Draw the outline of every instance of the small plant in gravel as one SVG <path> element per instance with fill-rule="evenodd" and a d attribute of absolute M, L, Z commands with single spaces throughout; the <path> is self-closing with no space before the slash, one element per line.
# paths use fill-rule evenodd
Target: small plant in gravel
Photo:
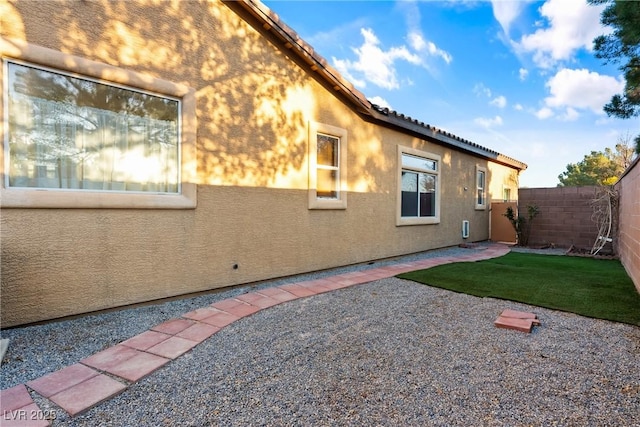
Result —
<path fill-rule="evenodd" d="M 527 246 L 531 230 L 531 224 L 533 220 L 539 213 L 539 208 L 534 205 L 527 205 L 527 218 L 521 215 L 517 215 L 512 207 L 510 205 L 503 215 L 510 221 L 516 233 L 517 241 L 518 245 L 523 246 Z"/>

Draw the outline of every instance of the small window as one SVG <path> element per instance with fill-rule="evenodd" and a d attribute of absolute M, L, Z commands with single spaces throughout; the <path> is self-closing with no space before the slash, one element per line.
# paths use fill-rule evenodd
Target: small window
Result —
<path fill-rule="evenodd" d="M 346 209 L 346 169 L 347 135 L 346 130 L 332 126 L 316 123 L 311 123 L 309 137 L 310 141 L 309 160 L 309 209 Z"/>
<path fill-rule="evenodd" d="M 510 201 L 511 199 L 511 188 L 507 187 L 504 187 L 503 190 L 503 201 L 506 202 Z"/>
<path fill-rule="evenodd" d="M 476 169 L 476 187 L 475 208 L 479 210 L 486 209 L 486 169 L 478 166 Z"/>
<path fill-rule="evenodd" d="M 195 90 L 182 85 L 34 45 L 28 44 L 15 57 L 3 58 L 2 78 L 4 113 L 2 161 L 1 207 L 44 208 L 134 208 L 187 209 L 196 207 Z"/>
<path fill-rule="evenodd" d="M 399 202 L 397 225 L 409 225 L 438 223 L 440 211 L 439 204 L 439 170 L 440 156 L 405 147 L 399 147 L 399 171 L 400 181 L 398 198 Z"/>

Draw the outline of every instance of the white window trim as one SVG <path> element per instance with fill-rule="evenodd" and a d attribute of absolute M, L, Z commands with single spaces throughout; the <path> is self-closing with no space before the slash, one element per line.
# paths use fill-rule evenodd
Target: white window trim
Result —
<path fill-rule="evenodd" d="M 424 225 L 427 224 L 440 224 L 441 177 L 440 172 L 442 164 L 440 155 L 398 145 L 397 153 L 397 166 L 396 175 L 397 183 L 396 226 Z M 435 216 L 431 217 L 402 217 L 402 183 L 401 178 L 403 169 L 402 158 L 403 153 L 423 158 L 437 162 L 437 171 L 422 171 L 436 176 L 436 201 Z"/>
<path fill-rule="evenodd" d="M 504 202 L 508 202 L 512 200 L 512 198 L 506 199 L 504 198 L 505 192 L 505 190 L 509 190 L 511 196 L 512 189 L 510 186 L 506 185 L 503 184 L 502 195 L 502 199 Z"/>
<path fill-rule="evenodd" d="M 0 105 L 0 139 L 2 146 L 0 153 L 0 208 L 111 208 L 134 209 L 194 209 L 197 204 L 196 111 L 195 90 L 182 84 L 178 84 L 156 78 L 28 43 L 19 40 L 0 37 L 0 55 L 2 59 L 0 70 L 0 85 L 3 89 L 3 99 Z M 85 77 L 97 79 L 180 99 L 181 103 L 181 181 L 179 194 L 137 193 L 67 189 L 54 189 L 6 187 L 8 169 L 5 162 L 6 120 L 5 109 L 8 79 L 4 78 L 6 63 L 5 59 L 23 61 L 36 65 Z"/>
<path fill-rule="evenodd" d="M 308 154 L 309 162 L 309 176 L 308 209 L 347 209 L 347 203 L 347 131 L 341 128 L 316 122 L 309 122 L 309 150 Z M 317 192 L 317 134 L 319 133 L 337 137 L 340 141 L 339 152 L 339 168 L 338 197 L 334 199 L 318 197 Z"/>
<path fill-rule="evenodd" d="M 474 202 L 476 210 L 486 210 L 487 206 L 487 185 L 488 181 L 487 168 L 477 165 L 476 164 L 474 179 Z M 480 188 L 478 185 L 478 176 L 479 172 L 484 172 L 484 188 L 482 189 L 483 193 L 483 202 L 485 203 L 479 204 L 477 198 L 478 191 Z"/>

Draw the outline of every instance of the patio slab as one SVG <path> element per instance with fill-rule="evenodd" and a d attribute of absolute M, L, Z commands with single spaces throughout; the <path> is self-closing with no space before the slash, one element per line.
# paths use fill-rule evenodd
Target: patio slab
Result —
<path fill-rule="evenodd" d="M 248 316 L 257 312 L 261 310 L 261 308 L 251 304 L 245 302 L 239 301 L 240 303 L 232 307 L 224 309 L 224 311 L 240 318 L 243 317 Z"/>
<path fill-rule="evenodd" d="M 148 349 L 147 352 L 152 353 L 165 358 L 171 359 L 175 359 L 197 345 L 198 343 L 184 338 L 176 337 L 172 337 L 167 340 L 160 343 Z"/>
<path fill-rule="evenodd" d="M 133 357 L 139 353 L 139 351 L 130 347 L 122 345 L 116 345 L 82 360 L 80 362 L 85 365 L 90 366 L 103 371 L 108 371 L 123 362 Z"/>
<path fill-rule="evenodd" d="M 271 307 L 280 304 L 281 302 L 275 299 L 259 293 L 255 292 L 250 292 L 236 297 L 236 299 L 260 308 L 263 309 Z"/>
<path fill-rule="evenodd" d="M 217 309 L 212 307 L 203 307 L 187 313 L 183 314 L 182 317 L 198 321 L 200 321 L 215 314 L 221 312 Z"/>
<path fill-rule="evenodd" d="M 285 302 L 297 299 L 299 297 L 285 290 L 275 287 L 273 288 L 268 288 L 257 291 L 257 293 L 270 297 L 281 302 Z"/>
<path fill-rule="evenodd" d="M 158 369 L 170 361 L 170 359 L 144 352 L 139 352 L 138 354 L 107 370 L 107 372 L 131 382 L 136 382 Z"/>
<path fill-rule="evenodd" d="M 110 398 L 120 393 L 126 389 L 126 385 L 103 374 L 100 374 L 50 397 L 51 400 L 72 416 L 77 415 Z"/>
<path fill-rule="evenodd" d="M 166 334 L 150 330 L 142 333 L 120 343 L 120 345 L 124 345 L 135 349 L 144 351 L 153 346 L 159 343 L 168 339 L 173 335 Z"/>
<path fill-rule="evenodd" d="M 12 411 L 3 411 L 2 416 L 0 419 L 0 424 L 4 427 L 45 427 L 50 425 L 48 420 L 49 412 L 43 412 L 34 402 L 28 405 Z"/>
<path fill-rule="evenodd" d="M 184 338 L 197 343 L 200 343 L 208 338 L 217 332 L 221 330 L 221 328 L 203 323 L 197 323 L 181 332 L 175 335 L 177 337 Z"/>
<path fill-rule="evenodd" d="M 237 306 L 245 303 L 237 299 L 233 298 L 230 298 L 211 304 L 211 306 L 217 309 L 229 312 Z"/>
<path fill-rule="evenodd" d="M 98 375 L 99 372 L 85 365 L 78 363 L 51 373 L 25 384 L 42 396 L 47 398 Z"/>
<path fill-rule="evenodd" d="M 288 292 L 289 292 L 298 297 L 306 297 L 316 295 L 320 292 L 317 292 L 312 289 L 304 287 L 297 283 L 293 283 L 279 286 L 279 288 Z"/>
<path fill-rule="evenodd" d="M 24 384 L 19 384 L 19 385 L 0 391 L 0 409 L 3 413 L 11 411 L 30 405 L 33 401 L 27 389 Z"/>
<path fill-rule="evenodd" d="M 153 331 L 159 332 L 171 335 L 174 335 L 182 331 L 192 325 L 193 321 L 186 319 L 172 319 L 167 321 L 153 327 L 150 329 Z"/>
<path fill-rule="evenodd" d="M 201 322 L 214 326 L 221 328 L 225 327 L 241 318 L 239 317 L 224 311 L 218 311 L 211 316 L 201 320 Z"/>

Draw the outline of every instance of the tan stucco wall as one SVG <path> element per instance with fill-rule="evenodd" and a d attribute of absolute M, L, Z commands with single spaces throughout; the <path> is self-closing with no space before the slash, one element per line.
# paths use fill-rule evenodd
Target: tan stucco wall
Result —
<path fill-rule="evenodd" d="M 216 2 L 31 2 L 4 3 L 0 0 L 1 35 L 185 85 L 195 89 L 197 109 L 197 208 L 180 210 L 74 209 L 1 209 L 2 288 L 1 327 L 6 327 L 122 305 L 437 248 L 461 243 L 461 220 L 470 220 L 471 242 L 489 239 L 489 210 L 474 210 L 475 170 L 477 165 L 488 168 L 489 199 L 501 197 L 503 181 L 515 181 L 513 194 L 517 193 L 517 173 L 509 168 L 365 122 L 224 5 Z M 342 128 L 348 131 L 348 205 L 346 210 L 308 210 L 308 124 L 310 120 Z M 397 144 L 441 155 L 441 223 L 434 225 L 396 227 Z"/>

